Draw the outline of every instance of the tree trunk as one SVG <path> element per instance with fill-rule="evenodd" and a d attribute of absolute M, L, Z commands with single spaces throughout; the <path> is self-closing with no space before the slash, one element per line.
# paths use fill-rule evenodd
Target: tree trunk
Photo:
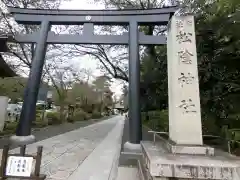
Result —
<path fill-rule="evenodd" d="M 63 122 L 65 121 L 65 114 L 64 103 L 61 103 L 60 106 L 60 113 L 59 111 L 60 115 L 60 121 Z"/>

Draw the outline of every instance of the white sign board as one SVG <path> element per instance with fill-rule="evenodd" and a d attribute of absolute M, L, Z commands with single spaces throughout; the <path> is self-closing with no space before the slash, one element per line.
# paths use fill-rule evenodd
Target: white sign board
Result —
<path fill-rule="evenodd" d="M 23 157 L 13 156 L 9 156 L 7 161 L 6 174 L 8 176 L 13 176 L 26 177 L 30 177 L 32 169 L 33 157 Z"/>

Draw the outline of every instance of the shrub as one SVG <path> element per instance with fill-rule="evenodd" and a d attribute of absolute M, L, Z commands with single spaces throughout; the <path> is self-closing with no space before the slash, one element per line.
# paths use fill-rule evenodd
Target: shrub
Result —
<path fill-rule="evenodd" d="M 74 118 L 72 117 L 67 117 L 67 122 L 73 123 L 74 122 Z"/>
<path fill-rule="evenodd" d="M 85 104 L 80 106 L 83 111 L 88 113 L 92 113 L 92 111 L 94 107 L 94 105 L 90 104 Z"/>
<path fill-rule="evenodd" d="M 48 122 L 44 120 L 40 119 L 42 118 L 37 117 L 35 121 L 32 123 L 34 127 L 39 127 L 37 128 L 46 127 L 48 124 Z"/>
<path fill-rule="evenodd" d="M 17 127 L 18 123 L 19 122 L 14 121 L 16 122 L 6 122 L 4 129 L 5 130 L 11 130 L 15 131 Z"/>
<path fill-rule="evenodd" d="M 0 131 L 0 136 L 10 135 L 15 133 L 17 131 L 15 130 L 5 130 L 1 132 Z"/>
<path fill-rule="evenodd" d="M 6 122 L 4 126 L 4 128 L 2 132 L 0 132 L 0 136 L 5 135 L 7 135 L 12 134 L 16 132 L 16 127 L 17 129 L 18 122 Z"/>
<path fill-rule="evenodd" d="M 102 117 L 101 112 L 95 111 L 93 111 L 92 116 L 93 119 L 97 119 Z"/>
<path fill-rule="evenodd" d="M 35 123 L 35 127 L 41 128 L 44 127 L 45 127 L 49 124 L 45 121 L 35 121 L 34 125 Z"/>
<path fill-rule="evenodd" d="M 42 119 L 43 111 L 41 110 L 36 110 L 35 120 L 36 119 L 37 120 L 38 119 Z"/>
<path fill-rule="evenodd" d="M 72 117 L 73 121 L 82 121 L 86 120 L 89 116 L 90 115 L 82 110 L 79 110 L 75 112 L 73 118 Z"/>
<path fill-rule="evenodd" d="M 91 114 L 86 112 L 81 109 L 79 110 L 77 110 L 74 114 L 73 116 L 69 117 L 68 117 L 67 121 L 72 123 L 76 121 L 81 121 L 88 120 L 92 118 L 92 115 Z"/>
<path fill-rule="evenodd" d="M 86 118 L 84 119 L 88 120 L 92 118 L 92 114 L 88 113 L 86 113 Z"/>
<path fill-rule="evenodd" d="M 167 110 L 164 110 L 160 111 L 150 111 L 148 112 L 149 120 L 146 120 L 145 117 L 145 113 L 142 114 L 144 124 L 148 126 L 150 128 L 157 131 L 161 131 L 168 132 L 168 112 Z"/>
<path fill-rule="evenodd" d="M 58 112 L 48 112 L 46 116 L 47 120 L 49 125 L 61 124 L 60 115 Z"/>

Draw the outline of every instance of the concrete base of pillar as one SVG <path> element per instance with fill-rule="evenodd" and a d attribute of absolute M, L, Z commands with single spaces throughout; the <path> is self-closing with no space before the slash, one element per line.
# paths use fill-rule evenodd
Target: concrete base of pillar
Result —
<path fill-rule="evenodd" d="M 127 141 L 124 145 L 124 152 L 140 153 L 142 152 L 142 149 L 140 144 L 135 144 L 128 142 Z"/>
<path fill-rule="evenodd" d="M 30 144 L 34 142 L 35 142 L 35 137 L 34 135 L 24 136 L 18 136 L 14 135 L 10 137 L 10 140 L 11 144 L 17 145 L 20 146 Z"/>
<path fill-rule="evenodd" d="M 199 155 L 214 156 L 215 150 L 214 152 L 214 148 L 208 146 L 202 145 L 186 145 L 188 144 L 182 145 L 176 144 L 176 143 L 168 139 L 163 138 L 162 136 L 157 136 L 159 137 L 157 138 L 161 140 L 162 144 L 169 152 L 169 153 L 176 154 L 183 154 L 192 155 Z"/>
<path fill-rule="evenodd" d="M 146 169 L 152 178 L 153 179 L 158 180 L 175 178 L 180 179 L 192 179 L 201 180 L 205 179 L 220 180 L 225 180 L 227 179 L 232 180 L 236 180 L 240 179 L 240 159 L 227 153 L 220 151 L 215 150 L 215 155 L 213 156 L 186 154 L 174 154 L 168 151 L 164 146 L 162 142 L 159 142 L 155 144 L 152 142 L 145 141 L 141 143 L 142 147 L 143 155 L 143 163 L 146 167 Z"/>
<path fill-rule="evenodd" d="M 165 145 L 167 149 L 168 149 L 170 153 L 176 154 L 180 154 L 197 155 L 202 155 L 213 156 L 214 154 L 214 148 L 208 146 L 188 145 L 179 145 L 171 141 L 168 141 Z"/>

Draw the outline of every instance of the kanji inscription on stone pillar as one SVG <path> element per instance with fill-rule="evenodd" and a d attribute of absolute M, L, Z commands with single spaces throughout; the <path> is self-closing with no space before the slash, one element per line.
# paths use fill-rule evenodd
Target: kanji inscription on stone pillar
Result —
<path fill-rule="evenodd" d="M 168 32 L 167 46 L 168 52 L 168 71 L 169 105 L 169 133 L 170 139 L 178 144 L 193 145 L 202 145 L 202 137 L 201 114 L 200 107 L 199 86 L 198 77 L 197 62 L 196 41 L 195 36 L 194 17 L 190 15 L 186 16 L 173 16 L 169 23 Z"/>

